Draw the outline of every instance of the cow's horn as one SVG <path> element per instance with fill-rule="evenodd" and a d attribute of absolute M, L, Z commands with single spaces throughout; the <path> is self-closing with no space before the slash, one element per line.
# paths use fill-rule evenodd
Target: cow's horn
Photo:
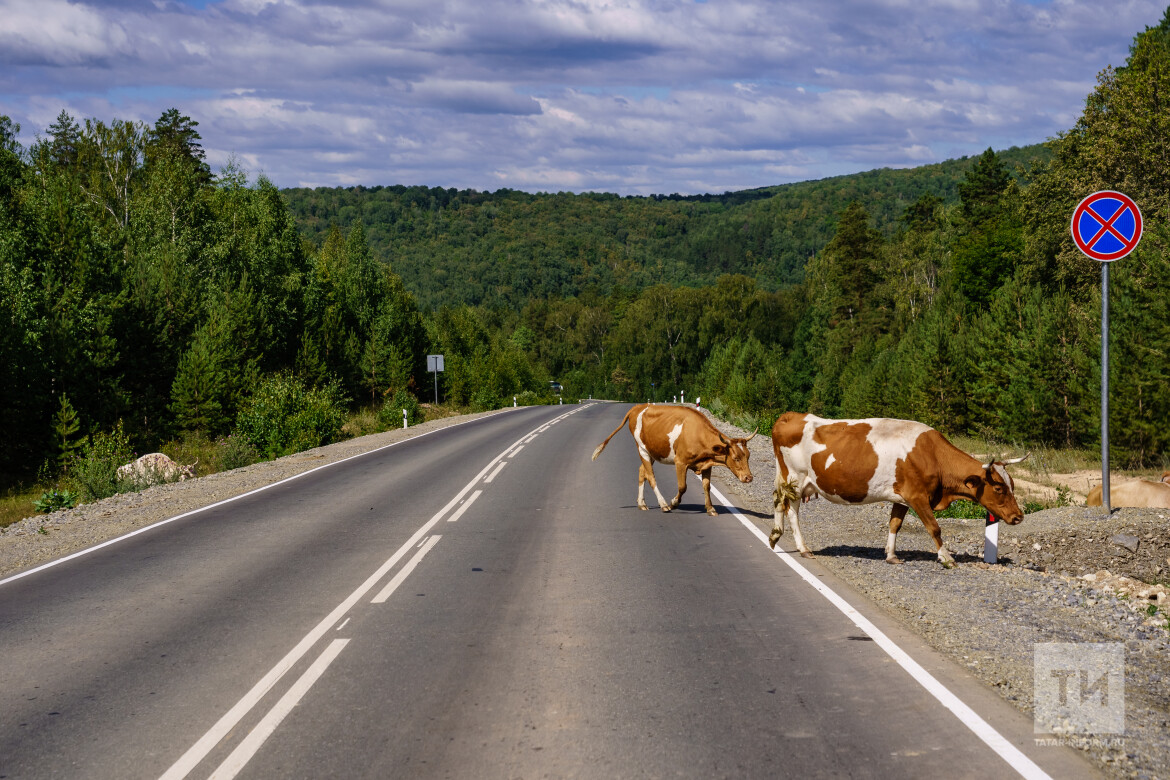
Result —
<path fill-rule="evenodd" d="M 744 443 L 750 442 L 758 433 L 758 431 L 753 431 L 753 433 L 747 437 L 744 441 L 746 442 Z"/>
<path fill-rule="evenodd" d="M 1009 459 L 1005 459 L 1003 462 L 1004 465 L 1009 465 L 1018 463 L 1024 460 L 1030 456 L 1030 451 L 1024 455 L 1020 457 Z"/>

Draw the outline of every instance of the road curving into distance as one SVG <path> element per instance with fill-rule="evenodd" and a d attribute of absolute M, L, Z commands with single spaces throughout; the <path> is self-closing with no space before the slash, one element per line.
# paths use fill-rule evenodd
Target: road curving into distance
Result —
<path fill-rule="evenodd" d="M 1031 748 L 1031 722 L 886 620 L 814 563 L 779 558 L 757 535 L 769 520 L 722 505 L 716 518 L 705 516 L 696 478 L 675 513 L 636 510 L 637 459 L 627 434 L 617 436 L 596 463 L 589 455 L 626 412 L 621 404 L 524 408 L 441 430 L 338 463 L 154 528 L 0 586 L 0 777 L 174 778 L 655 776 L 1094 777 L 1094 771 L 1072 750 Z M 658 477 L 671 486 L 674 468 L 662 467 Z M 921 669 L 945 695 L 927 685 L 913 667 Z"/>

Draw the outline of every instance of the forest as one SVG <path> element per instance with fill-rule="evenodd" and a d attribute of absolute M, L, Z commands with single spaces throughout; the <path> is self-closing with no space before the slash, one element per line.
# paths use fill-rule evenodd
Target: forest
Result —
<path fill-rule="evenodd" d="M 1121 466 L 1170 464 L 1170 10 L 1160 25 L 1137 34 L 1125 64 L 1102 71 L 1076 125 L 1043 144 L 908 170 L 887 170 L 724 195 L 630 197 L 602 194 L 480 192 L 406 186 L 282 191 L 232 163 L 214 173 L 205 162 L 197 121 L 171 108 L 153 124 L 60 116 L 25 149 L 10 118 L 0 117 L 0 357 L 0 482 L 53 481 L 106 447 L 123 455 L 195 439 L 247 450 L 240 458 L 270 457 L 336 439 L 346 416 L 365 410 L 401 425 L 401 410 L 433 399 L 425 355 L 445 354 L 440 400 L 457 410 L 554 401 L 549 382 L 561 383 L 564 399 L 666 400 L 680 394 L 766 429 L 788 408 L 843 417 L 891 416 L 1020 445 L 1095 447 L 1099 439 L 1101 267 L 1074 248 L 1068 222 L 1079 200 L 1099 189 L 1121 190 L 1137 201 L 1146 221 L 1138 250 L 1111 266 L 1111 447 Z"/>

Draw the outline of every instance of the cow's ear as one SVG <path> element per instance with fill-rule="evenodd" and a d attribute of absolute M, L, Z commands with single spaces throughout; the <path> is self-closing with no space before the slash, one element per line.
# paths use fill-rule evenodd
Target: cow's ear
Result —
<path fill-rule="evenodd" d="M 721 443 L 713 445 L 713 452 L 718 455 L 724 456 L 728 454 L 729 450 L 727 445 Z"/>
<path fill-rule="evenodd" d="M 983 483 L 982 477 L 975 475 L 969 475 L 963 483 L 970 489 L 975 490 Z"/>

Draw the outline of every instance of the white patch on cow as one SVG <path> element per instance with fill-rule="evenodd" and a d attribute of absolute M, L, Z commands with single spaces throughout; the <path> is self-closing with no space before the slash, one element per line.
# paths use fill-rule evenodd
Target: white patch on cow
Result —
<path fill-rule="evenodd" d="M 904 503 L 902 496 L 895 492 L 896 471 L 899 461 L 903 461 L 914 448 L 920 436 L 931 430 L 929 426 L 913 421 L 879 418 L 872 418 L 859 421 L 871 424 L 871 429 L 867 436 L 867 441 L 874 449 L 878 458 L 877 468 L 868 486 L 867 502 L 888 501 Z"/>
<path fill-rule="evenodd" d="M 824 467 L 826 471 L 830 468 L 836 459 L 834 454 L 830 454 L 826 460 Z"/>
<path fill-rule="evenodd" d="M 645 461 L 654 462 L 643 440 L 643 418 L 647 410 L 645 408 L 637 417 L 633 436 L 640 456 Z"/>
<path fill-rule="evenodd" d="M 993 469 L 1008 486 L 1010 490 L 1014 493 L 1014 482 L 1004 466 L 997 463 L 993 465 Z"/>
<path fill-rule="evenodd" d="M 683 423 L 680 422 L 669 432 L 668 437 L 669 446 L 668 450 L 669 454 L 661 461 L 670 465 L 675 463 L 675 451 L 676 443 L 683 431 Z"/>
<path fill-rule="evenodd" d="M 887 559 L 891 559 L 895 557 L 896 534 L 891 531 L 888 535 L 885 551 Z"/>

